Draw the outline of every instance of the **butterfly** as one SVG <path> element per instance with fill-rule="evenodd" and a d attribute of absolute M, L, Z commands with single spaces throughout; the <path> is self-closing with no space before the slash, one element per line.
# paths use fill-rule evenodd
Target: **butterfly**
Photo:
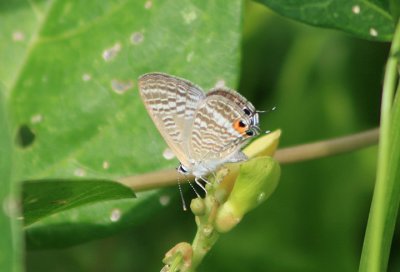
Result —
<path fill-rule="evenodd" d="M 259 134 L 259 116 L 254 106 L 236 91 L 223 87 L 216 87 L 206 93 L 199 87 L 187 80 L 167 74 L 154 72 L 142 75 L 138 81 L 140 95 L 149 114 L 161 135 L 181 163 L 177 168 L 180 173 L 194 175 L 196 183 L 206 175 L 214 171 L 224 163 L 245 161 L 248 157 L 240 150 L 249 140 Z"/>

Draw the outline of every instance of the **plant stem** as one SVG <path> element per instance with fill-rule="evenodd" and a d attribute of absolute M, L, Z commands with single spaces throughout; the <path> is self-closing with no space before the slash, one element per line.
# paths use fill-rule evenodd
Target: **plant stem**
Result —
<path fill-rule="evenodd" d="M 378 142 L 379 134 L 379 129 L 378 128 L 351 135 L 323 141 L 295 146 L 281 149 L 276 152 L 275 157 L 279 163 L 284 164 L 294 163 L 318 158 L 331 156 L 360 149 L 374 144 Z M 172 185 L 176 185 L 176 181 L 182 176 L 174 169 L 167 169 L 139 175 L 126 177 L 120 179 L 121 183 L 132 188 L 136 191 L 141 191 L 153 189 Z M 193 179 L 193 176 L 188 176 L 187 179 Z"/>
<path fill-rule="evenodd" d="M 390 205 L 395 205 L 396 199 L 391 197 L 393 181 L 389 178 L 389 171 L 390 163 L 389 159 L 391 154 L 391 122 L 392 118 L 391 114 L 392 110 L 393 99 L 396 87 L 398 75 L 397 69 L 398 61 L 398 54 L 400 51 L 400 22 L 399 20 L 392 43 L 390 54 L 386 66 L 386 70 L 384 79 L 381 110 L 381 125 L 380 134 L 381 136 L 379 145 L 377 177 L 371 207 L 361 259 L 359 271 L 377 272 L 386 271 L 389 255 L 391 243 L 397 211 L 397 207 L 392 212 Z"/>
<path fill-rule="evenodd" d="M 205 256 L 209 251 L 218 239 L 219 238 L 219 234 L 217 232 L 213 231 L 209 237 L 204 236 L 204 230 L 203 226 L 199 226 L 197 229 L 196 235 L 194 239 L 192 244 L 193 252 L 192 266 L 192 270 L 193 272 L 202 261 Z"/>
<path fill-rule="evenodd" d="M 282 149 L 277 151 L 274 157 L 279 163 L 284 164 L 294 163 L 309 160 L 325 157 L 331 156 L 351 151 L 360 149 L 373 144 L 377 143 L 379 136 L 379 128 L 374 129 L 359 133 L 329 140 L 306 144 L 301 145 Z"/>

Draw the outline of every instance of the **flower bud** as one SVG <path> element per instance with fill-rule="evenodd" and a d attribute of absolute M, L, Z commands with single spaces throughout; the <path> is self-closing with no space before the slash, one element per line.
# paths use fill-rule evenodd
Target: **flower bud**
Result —
<path fill-rule="evenodd" d="M 241 164 L 237 179 L 230 195 L 226 202 L 219 208 L 216 219 L 215 224 L 217 231 L 222 232 L 226 232 L 232 229 L 242 218 L 247 212 L 253 209 L 268 198 L 275 189 L 278 183 L 280 175 L 280 168 L 278 163 L 271 157 L 265 156 L 263 157 L 257 157 Z"/>
<path fill-rule="evenodd" d="M 206 210 L 205 204 L 203 199 L 199 198 L 194 198 L 191 202 L 190 207 L 194 215 L 199 216 L 201 216 L 205 214 Z"/>
<path fill-rule="evenodd" d="M 248 145 L 243 151 L 248 158 L 251 159 L 258 157 L 265 156 L 273 156 L 278 146 L 281 133 L 281 130 L 277 130 L 269 134 L 262 136 L 258 138 Z M 229 194 L 233 188 L 236 180 L 239 173 L 239 167 L 241 163 L 234 163 L 232 164 L 227 164 L 226 166 L 229 172 L 223 179 L 219 187 L 221 190 L 225 190 L 226 194 Z"/>

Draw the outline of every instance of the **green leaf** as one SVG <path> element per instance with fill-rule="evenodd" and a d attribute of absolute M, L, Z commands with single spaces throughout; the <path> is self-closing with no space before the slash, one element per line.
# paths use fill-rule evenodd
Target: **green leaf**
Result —
<path fill-rule="evenodd" d="M 56 1 L 40 1 L 40 6 L 7 2 L 7 11 L 18 10 L 22 14 L 37 16 L 35 30 L 25 29 L 24 20 L 16 15 L 13 28 L 6 29 L 8 37 L 13 37 L 13 30 L 20 29 L 26 39 L 13 42 L 27 44 L 25 52 L 16 51 L 10 46 L 6 48 L 11 55 L 24 54 L 23 61 L 12 72 L 13 78 L 6 80 L 15 128 L 23 139 L 22 129 L 32 135 L 31 140 L 20 146 L 19 151 L 22 161 L 18 178 L 24 180 L 57 177 L 69 178 L 75 176 L 114 178 L 177 165 L 177 161 L 167 161 L 162 154 L 166 146 L 148 115 L 138 94 L 137 79 L 141 74 L 153 71 L 160 71 L 184 77 L 208 89 L 222 80 L 228 85 L 234 87 L 237 80 L 240 43 L 240 31 L 241 1 L 236 1 L 226 5 L 218 1 L 128 1 L 124 0 L 100 2 L 92 0 L 83 2 L 78 0 Z M 8 73 L 0 77 L 9 78 Z"/>
<path fill-rule="evenodd" d="M 367 39 L 382 41 L 390 41 L 393 35 L 395 22 L 389 10 L 389 5 L 388 0 L 383 1 L 369 0 L 360 1 L 356 0 L 306 0 L 302 1 L 282 0 L 257 0 L 272 9 L 282 15 L 311 25 L 330 28 L 338 29 L 354 35 L 354 36 Z"/>
<path fill-rule="evenodd" d="M 12 180 L 12 170 L 14 159 L 12 145 L 6 111 L 4 103 L 2 86 L 0 82 L 0 167 L 0 204 L 2 208 L 0 210 L 0 266 L 2 271 L 22 271 L 22 244 L 21 240 L 22 235 L 20 223 L 16 220 L 19 214 L 17 202 L 18 196 L 17 184 Z"/>
<path fill-rule="evenodd" d="M 127 198 L 133 198 L 135 195 L 131 189 L 116 182 L 101 180 L 86 180 L 74 181 L 70 180 L 66 181 L 62 180 L 40 180 L 36 181 L 28 181 L 23 184 L 23 201 L 24 219 L 25 227 L 49 215 L 90 203 Z"/>
<path fill-rule="evenodd" d="M 206 90 L 221 82 L 235 88 L 239 71 L 242 5 L 241 0 L 230 1 L 228 5 L 221 1 L 152 1 L 118 0 L 114 1 L 42 0 L 38 1 L 1 1 L 0 6 L 0 20 L 4 23 L 0 33 L 0 79 L 6 86 L 5 95 L 10 111 L 13 132 L 16 136 L 17 154 L 21 160 L 15 175 L 18 180 L 60 179 L 73 180 L 77 178 L 96 179 L 112 179 L 177 166 L 177 160 L 166 160 L 163 155 L 166 145 L 148 115 L 138 95 L 137 78 L 142 74 L 154 71 L 164 72 L 186 78 L 201 86 Z M 108 235 L 140 221 L 162 207 L 158 200 L 164 193 L 155 191 L 134 200 L 118 200 L 81 205 L 45 217 L 26 227 L 28 245 L 33 248 L 69 245 Z M 120 209 L 128 220 L 110 221 L 110 209 Z"/>
<path fill-rule="evenodd" d="M 390 10 L 394 19 L 395 22 L 399 20 L 400 14 L 400 2 L 397 0 L 389 0 Z"/>
<path fill-rule="evenodd" d="M 55 213 L 25 227 L 27 239 L 27 248 L 32 249 L 59 248 L 74 245 L 91 240 L 105 237 L 117 232 L 142 223 L 154 210 L 158 209 L 171 199 L 171 194 L 164 192 L 157 193 L 153 192 L 138 193 L 136 198 L 104 201 L 95 203 L 91 203 Z M 176 193 L 175 189 L 172 193 Z"/>

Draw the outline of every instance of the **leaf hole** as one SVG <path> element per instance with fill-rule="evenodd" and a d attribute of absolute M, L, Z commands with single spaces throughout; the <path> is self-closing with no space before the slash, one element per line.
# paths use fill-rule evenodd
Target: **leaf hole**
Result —
<path fill-rule="evenodd" d="M 28 126 L 24 124 L 19 127 L 17 135 L 17 144 L 23 148 L 26 148 L 30 146 L 34 143 L 35 137 L 36 137 L 34 133 L 29 126 Z"/>

